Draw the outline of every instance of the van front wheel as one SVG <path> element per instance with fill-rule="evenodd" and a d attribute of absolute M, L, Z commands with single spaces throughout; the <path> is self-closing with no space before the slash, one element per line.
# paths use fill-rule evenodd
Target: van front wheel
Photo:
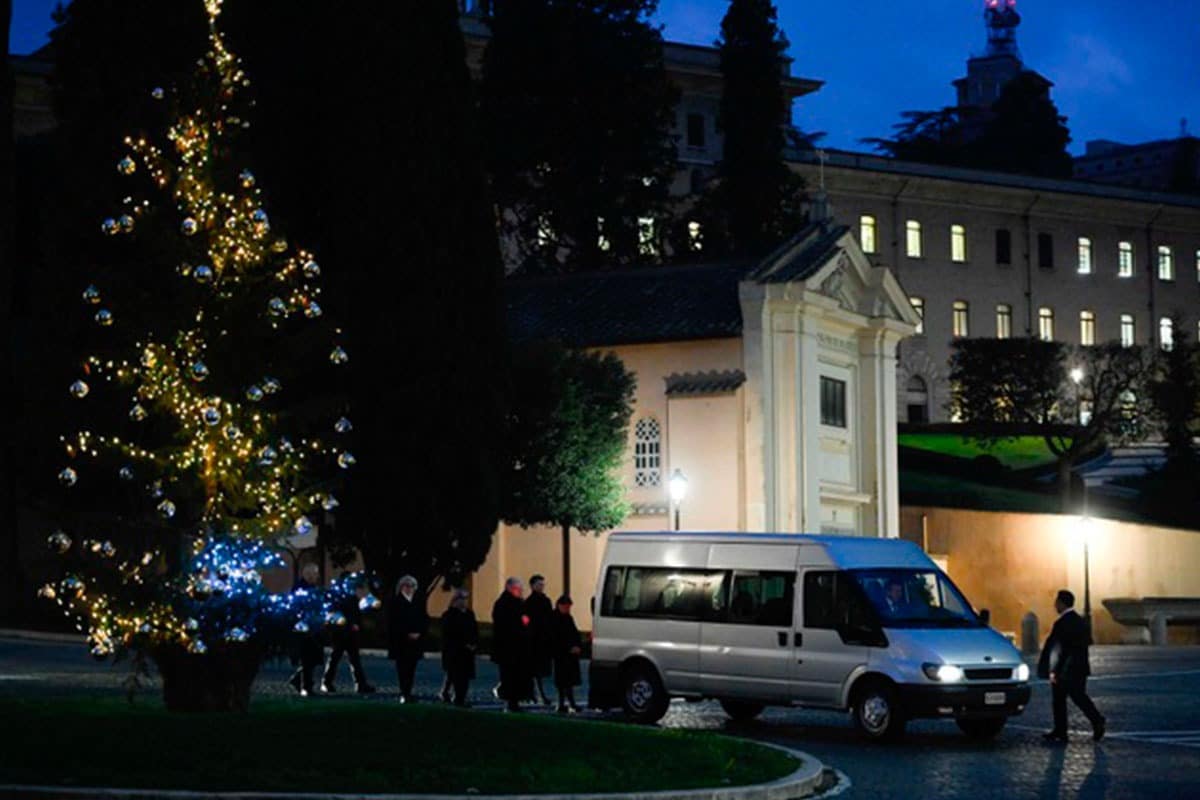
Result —
<path fill-rule="evenodd" d="M 622 682 L 622 703 L 624 712 L 632 721 L 644 724 L 652 724 L 658 722 L 665 714 L 668 708 L 669 699 L 657 673 L 653 668 L 643 664 L 635 664 L 624 671 Z"/>
<path fill-rule="evenodd" d="M 870 740 L 877 741 L 893 740 L 902 736 L 906 724 L 906 720 L 900 707 L 896 691 L 892 685 L 886 682 L 875 680 L 857 690 L 852 712 L 855 724 Z"/>
<path fill-rule="evenodd" d="M 733 721 L 748 721 L 754 719 L 765 709 L 763 704 L 730 699 L 720 699 L 720 705 L 725 712 Z"/>
<path fill-rule="evenodd" d="M 978 740 L 989 740 L 995 738 L 1005 726 L 1007 718 L 1001 717 L 997 718 L 984 718 L 980 719 L 962 718 L 957 720 L 958 727 L 970 738 Z"/>

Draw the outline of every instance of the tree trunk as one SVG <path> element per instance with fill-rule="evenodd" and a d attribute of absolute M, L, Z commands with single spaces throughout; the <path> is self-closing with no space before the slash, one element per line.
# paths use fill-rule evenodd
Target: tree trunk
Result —
<path fill-rule="evenodd" d="M 570 524 L 563 524 L 561 530 L 562 564 L 562 593 L 566 595 L 570 596 L 571 571 L 570 570 Z"/>
<path fill-rule="evenodd" d="M 1059 493 L 1061 514 L 1072 514 L 1076 512 L 1072 507 L 1072 459 L 1065 454 L 1059 457 L 1057 464 L 1057 480 Z"/>

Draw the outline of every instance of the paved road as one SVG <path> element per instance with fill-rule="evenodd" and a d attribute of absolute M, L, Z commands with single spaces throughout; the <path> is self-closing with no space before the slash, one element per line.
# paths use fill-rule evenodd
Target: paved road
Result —
<path fill-rule="evenodd" d="M 868 745 L 859 740 L 845 714 L 772 709 L 752 724 L 733 724 L 714 703 L 674 703 L 663 726 L 712 730 L 784 744 L 809 752 L 846 774 L 852 783 L 842 798 L 961 798 L 970 800 L 1038 798 L 1200 798 L 1200 648 L 1099 647 L 1094 649 L 1091 694 L 1109 720 L 1110 738 L 1094 746 L 1085 720 L 1073 711 L 1073 742 L 1064 748 L 1044 746 L 1039 737 L 1050 725 L 1048 688 L 1037 684 L 1029 711 L 1013 721 L 996 742 L 978 745 L 963 738 L 951 722 L 914 722 L 904 742 L 890 745 Z M 94 663 L 79 644 L 0 638 L 0 695 L 120 691 L 126 669 Z M 383 691 L 364 702 L 395 702 L 396 696 L 390 662 L 369 656 L 365 661 L 369 676 Z M 287 664 L 268 664 L 261 673 L 258 692 L 286 694 Z M 489 694 L 496 672 L 483 659 L 471 699 L 482 708 L 496 707 Z M 423 662 L 418 674 L 418 693 L 432 699 L 441 683 L 436 657 Z M 341 685 L 349 689 L 348 667 L 342 666 Z M 153 684 L 142 691 L 154 694 Z"/>

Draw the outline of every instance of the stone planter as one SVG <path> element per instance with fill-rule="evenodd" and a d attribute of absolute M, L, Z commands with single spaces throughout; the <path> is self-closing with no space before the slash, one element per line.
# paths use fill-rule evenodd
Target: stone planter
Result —
<path fill-rule="evenodd" d="M 253 644 L 233 644 L 214 648 L 203 654 L 190 653 L 183 647 L 172 645 L 156 648 L 151 654 L 161 676 L 164 702 L 168 711 L 181 712 L 247 711 L 249 706 L 251 689 L 264 654 L 260 646 Z"/>

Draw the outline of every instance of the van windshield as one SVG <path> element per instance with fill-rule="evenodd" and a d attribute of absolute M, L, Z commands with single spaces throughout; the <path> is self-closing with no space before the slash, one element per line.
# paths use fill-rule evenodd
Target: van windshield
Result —
<path fill-rule="evenodd" d="M 979 627 L 983 624 L 963 597 L 945 575 L 936 570 L 891 568 L 887 569 L 851 570 L 850 574 L 862 589 L 876 611 L 883 627 L 903 628 L 942 627 Z"/>

